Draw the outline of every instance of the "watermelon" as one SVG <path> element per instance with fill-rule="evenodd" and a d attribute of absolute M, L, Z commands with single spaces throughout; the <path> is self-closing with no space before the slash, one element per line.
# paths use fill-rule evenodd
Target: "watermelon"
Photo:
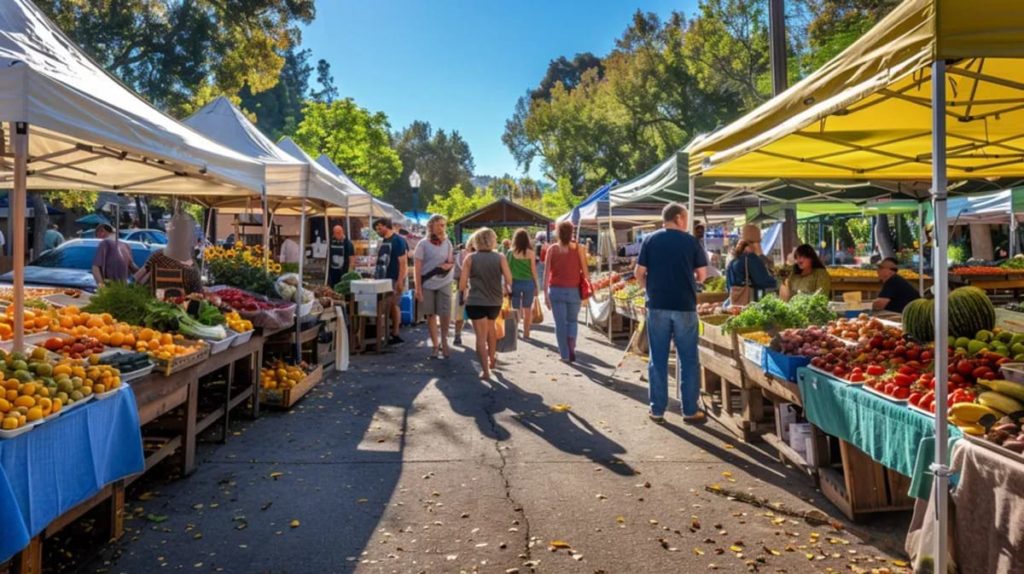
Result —
<path fill-rule="evenodd" d="M 930 299 L 917 299 L 906 305 L 902 315 L 903 329 L 911 337 L 920 342 L 930 342 L 934 340 L 934 302 Z"/>
<path fill-rule="evenodd" d="M 948 314 L 949 332 L 950 336 L 973 338 L 980 330 L 992 330 L 995 325 L 995 308 L 984 291 L 976 287 L 967 286 L 953 290 L 949 297 Z"/>

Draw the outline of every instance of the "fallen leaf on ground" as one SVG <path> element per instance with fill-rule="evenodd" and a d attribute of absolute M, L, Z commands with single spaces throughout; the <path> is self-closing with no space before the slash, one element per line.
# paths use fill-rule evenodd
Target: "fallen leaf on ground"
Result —
<path fill-rule="evenodd" d="M 147 514 L 146 517 L 147 520 L 154 523 L 161 523 L 167 521 L 169 517 L 167 515 L 163 515 Z"/>
<path fill-rule="evenodd" d="M 571 548 L 570 544 L 564 541 L 560 540 L 554 540 L 550 542 L 549 546 L 556 549 L 566 549 Z"/>
<path fill-rule="evenodd" d="M 301 523 L 298 519 L 294 519 L 290 521 L 289 525 L 291 528 L 295 528 L 299 527 Z"/>
<path fill-rule="evenodd" d="M 572 409 L 571 405 L 566 404 L 562 403 L 558 403 L 551 405 L 550 409 L 552 412 L 561 413 L 569 411 Z"/>

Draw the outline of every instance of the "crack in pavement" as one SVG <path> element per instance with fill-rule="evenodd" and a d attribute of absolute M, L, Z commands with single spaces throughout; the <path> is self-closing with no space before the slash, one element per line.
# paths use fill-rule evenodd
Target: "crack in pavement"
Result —
<path fill-rule="evenodd" d="M 516 500 L 512 493 L 511 481 L 506 472 L 507 460 L 501 446 L 501 441 L 495 437 L 494 442 L 495 450 L 499 457 L 501 463 L 496 469 L 503 482 L 505 499 L 511 504 L 514 512 L 521 517 L 518 525 L 523 527 L 523 555 L 527 564 L 532 562 L 531 532 L 530 523 L 525 511 L 525 507 Z M 487 402 L 484 408 L 492 435 L 498 438 L 499 430 L 495 415 L 496 399 L 494 385 L 489 383 L 487 393 Z"/>

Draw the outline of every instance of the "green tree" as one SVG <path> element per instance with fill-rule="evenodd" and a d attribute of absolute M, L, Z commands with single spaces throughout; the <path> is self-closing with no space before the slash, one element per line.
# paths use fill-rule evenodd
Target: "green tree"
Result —
<path fill-rule="evenodd" d="M 815 70 L 837 55 L 871 28 L 883 17 L 899 4 L 900 0 L 799 0 L 798 4 L 809 19 L 806 29 L 807 49 L 803 57 L 803 70 L 807 72 Z"/>
<path fill-rule="evenodd" d="M 428 122 L 415 121 L 401 131 L 392 135 L 392 145 L 397 152 L 403 167 L 402 175 L 394 181 L 385 196 L 386 200 L 404 210 L 414 208 L 408 178 L 414 168 L 420 174 L 422 181 L 418 206 L 421 211 L 437 196 L 459 185 L 466 190 L 472 190 L 471 179 L 475 165 L 469 145 L 457 131 L 434 130 Z"/>
<path fill-rule="evenodd" d="M 381 197 L 402 172 L 402 163 L 397 152 L 390 145 L 390 125 L 384 112 L 371 112 L 359 106 L 350 97 L 329 103 L 309 102 L 303 111 L 304 117 L 294 135 L 294 140 L 314 158 L 324 152 L 355 181 L 376 196 Z"/>
<path fill-rule="evenodd" d="M 492 193 L 489 188 L 471 188 L 468 193 L 461 185 L 455 185 L 447 194 L 435 196 L 426 209 L 431 213 L 443 215 L 450 222 L 454 221 L 479 209 L 495 201 L 496 197 Z"/>
<path fill-rule="evenodd" d="M 299 40 L 298 23 L 310 23 L 316 14 L 313 0 L 41 0 L 36 3 L 80 46 L 101 65 L 159 107 L 179 116 L 187 115 L 218 94 L 236 95 L 247 85 L 253 94 L 269 89 L 276 84 L 285 60 L 282 54 Z"/>
<path fill-rule="evenodd" d="M 292 48 L 284 52 L 285 63 L 281 71 L 277 85 L 268 90 L 255 94 L 246 86 L 239 94 L 241 108 L 254 116 L 256 125 L 273 140 L 277 140 L 284 136 L 293 134 L 302 120 L 302 111 L 309 88 L 309 78 L 313 70 L 308 61 L 311 53 L 309 49 L 298 51 Z"/>
<path fill-rule="evenodd" d="M 339 91 L 334 82 L 334 78 L 330 71 L 330 63 L 323 59 L 320 59 L 317 64 L 317 83 L 321 88 L 311 94 L 313 100 L 319 102 L 330 103 L 339 97 Z"/>
<path fill-rule="evenodd" d="M 702 0 L 697 15 L 690 24 L 685 44 L 685 55 L 691 71 L 705 90 L 712 91 L 723 90 L 735 94 L 742 101 L 744 109 L 750 109 L 768 99 L 771 93 L 769 37 L 765 2 L 757 0 Z"/>

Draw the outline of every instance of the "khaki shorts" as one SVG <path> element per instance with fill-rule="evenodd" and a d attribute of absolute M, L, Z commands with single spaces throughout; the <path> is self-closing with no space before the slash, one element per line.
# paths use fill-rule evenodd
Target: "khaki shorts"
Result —
<path fill-rule="evenodd" d="M 422 289 L 423 299 L 419 304 L 419 312 L 420 316 L 427 317 L 433 315 L 437 315 L 442 319 L 447 320 L 451 319 L 452 302 L 451 289 L 450 285 L 440 289 Z"/>

